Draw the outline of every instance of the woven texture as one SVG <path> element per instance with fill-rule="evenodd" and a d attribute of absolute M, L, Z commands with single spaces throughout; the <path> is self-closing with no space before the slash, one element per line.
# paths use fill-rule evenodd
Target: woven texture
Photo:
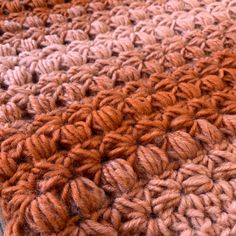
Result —
<path fill-rule="evenodd" d="M 0 5 L 0 200 L 1 216 L 0 225 L 6 236 L 84 236 L 89 235 L 120 236 L 177 236 L 236 236 L 236 22 L 236 1 L 228 0 L 219 1 L 209 0 L 165 0 L 90 0 L 1 0 Z"/>

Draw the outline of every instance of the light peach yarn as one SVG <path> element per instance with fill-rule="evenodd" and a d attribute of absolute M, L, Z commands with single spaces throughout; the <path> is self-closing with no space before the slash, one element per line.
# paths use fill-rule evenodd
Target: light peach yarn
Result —
<path fill-rule="evenodd" d="M 0 25 L 1 36 L 0 41 L 0 82 L 1 86 L 0 95 L 0 120 L 1 124 L 23 120 L 32 120 L 36 114 L 42 114 L 70 104 L 87 96 L 93 96 L 100 91 L 123 85 L 128 81 L 134 81 L 149 77 L 152 73 L 170 71 L 219 50 L 226 48 L 234 48 L 236 44 L 235 11 L 236 1 L 227 0 L 223 1 L 158 1 L 154 0 L 142 1 L 68 1 L 62 5 L 63 1 L 25 1 L 14 1 L 4 0 L 1 8 L 3 13 Z"/>
<path fill-rule="evenodd" d="M 8 236 L 72 236 L 89 235 L 154 236 L 158 235 L 169 236 L 232 236 L 236 235 L 236 9 L 236 1 L 192 0 L 146 0 L 98 0 L 1 0 L 0 5 L 0 185 L 1 230 Z"/>

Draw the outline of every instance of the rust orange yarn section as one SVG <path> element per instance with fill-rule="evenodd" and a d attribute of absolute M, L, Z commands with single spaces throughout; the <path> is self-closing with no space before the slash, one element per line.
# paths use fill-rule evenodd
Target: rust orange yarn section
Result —
<path fill-rule="evenodd" d="M 236 203 L 235 199 L 236 179 L 236 138 L 236 54 L 229 51 L 224 51 L 206 59 L 199 60 L 194 66 L 186 65 L 175 70 L 171 73 L 153 74 L 149 79 L 127 82 L 124 86 L 98 92 L 96 96 L 83 99 L 65 108 L 47 114 L 37 115 L 31 123 L 26 123 L 20 130 L 12 126 L 1 129 L 0 184 L 0 194 L 1 206 L 6 224 L 5 235 L 127 235 L 236 235 Z"/>

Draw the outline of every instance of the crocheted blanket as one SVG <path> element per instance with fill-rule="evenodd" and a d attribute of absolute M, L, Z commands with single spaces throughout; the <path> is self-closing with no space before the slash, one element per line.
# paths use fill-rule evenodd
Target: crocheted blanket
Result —
<path fill-rule="evenodd" d="M 117 235 L 126 236 L 176 236 L 236 236 L 236 18 L 236 0 L 230 0 L 39 0 L 0 0 L 0 197 L 1 231 L 7 236 L 81 236 L 90 235 L 113 236 Z"/>

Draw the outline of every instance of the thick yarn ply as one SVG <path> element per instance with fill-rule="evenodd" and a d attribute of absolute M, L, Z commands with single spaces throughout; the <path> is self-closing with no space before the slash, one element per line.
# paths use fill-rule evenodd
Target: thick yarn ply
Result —
<path fill-rule="evenodd" d="M 90 235 L 116 236 L 232 236 L 236 235 L 236 28 L 236 0 L 133 0 L 0 0 L 0 235 L 15 236 L 82 236 Z"/>

